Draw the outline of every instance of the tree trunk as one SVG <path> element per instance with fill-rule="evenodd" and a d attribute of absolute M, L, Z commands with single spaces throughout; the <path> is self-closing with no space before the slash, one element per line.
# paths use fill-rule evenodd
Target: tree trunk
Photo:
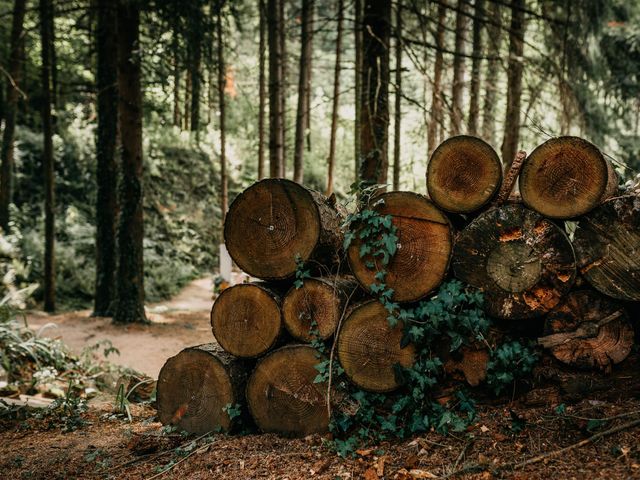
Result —
<path fill-rule="evenodd" d="M 173 90 L 173 124 L 181 129 L 182 127 L 182 123 L 180 107 L 180 84 L 181 70 L 179 50 L 179 45 L 180 41 L 179 34 L 179 19 L 175 17 L 172 35 L 172 44 L 173 66 L 173 77 L 174 81 Z"/>
<path fill-rule="evenodd" d="M 329 422 L 327 403 L 327 386 L 325 382 L 315 383 L 318 372 L 315 367 L 324 359 L 318 356 L 318 352 L 315 348 L 305 345 L 289 345 L 281 348 L 269 354 L 260 361 L 248 381 L 246 393 L 248 408 L 259 429 L 264 432 L 271 432 L 294 436 L 305 436 L 315 433 L 323 433 L 327 431 Z"/>
<path fill-rule="evenodd" d="M 311 259 L 324 264 L 331 264 L 337 261 L 336 257 L 342 246 L 343 236 L 340 228 L 343 217 L 336 209 L 335 204 L 320 194 L 293 182 L 282 179 L 266 179 L 251 186 L 236 198 L 230 207 L 224 227 L 224 239 L 230 255 L 242 270 L 255 277 L 267 280 L 282 280 L 295 274 L 297 267 L 297 256 L 303 263 Z"/>
<path fill-rule="evenodd" d="M 190 129 L 191 109 L 191 102 L 192 80 L 192 76 L 191 69 L 187 67 L 186 72 L 185 88 L 184 97 L 184 101 L 183 130 L 187 131 Z M 187 58 L 189 58 L 191 54 L 187 53 Z M 189 63 L 189 60 L 186 61 Z"/>
<path fill-rule="evenodd" d="M 491 146 L 479 138 L 461 135 L 449 139 L 439 145 L 430 158 L 427 170 L 427 187 L 430 199 L 439 207 L 448 212 L 455 213 L 470 213 L 478 210 L 491 201 L 500 188 L 502 180 L 502 166 L 498 155 Z"/>
<path fill-rule="evenodd" d="M 562 229 L 552 222 L 518 204 L 511 204 L 485 212 L 477 218 L 458 235 L 453 253 L 452 266 L 454 274 L 458 279 L 485 291 L 485 308 L 491 316 L 508 319 L 523 319 L 541 316 L 556 306 L 573 284 L 576 276 L 575 257 L 568 238 Z"/>
<path fill-rule="evenodd" d="M 500 68 L 500 60 L 497 58 L 493 58 L 487 61 L 487 66 L 485 76 L 484 99 L 482 119 L 482 137 L 493 146 L 497 146 L 496 134 L 495 117 L 497 98 L 497 87 Z M 492 57 L 499 57 L 502 39 L 501 16 L 501 5 L 497 2 L 490 2 L 490 8 L 489 17 L 493 21 L 487 25 L 488 50 Z"/>
<path fill-rule="evenodd" d="M 265 141 L 264 141 L 266 98 L 266 82 L 265 67 L 266 43 L 266 6 L 264 0 L 259 0 L 259 8 L 260 22 L 259 27 L 260 31 L 259 50 L 259 106 L 258 129 L 258 159 L 257 176 L 259 181 L 265 177 L 265 163 L 264 159 Z"/>
<path fill-rule="evenodd" d="M 281 44 L 279 38 L 279 32 L 281 28 L 278 4 L 281 0 L 267 0 L 266 20 L 268 33 L 269 55 L 269 147 L 270 177 L 282 177 L 283 165 L 283 122 L 282 99 L 283 92 L 282 87 L 282 57 Z"/>
<path fill-rule="evenodd" d="M 471 73 L 470 96 L 469 114 L 468 121 L 468 134 L 474 136 L 478 135 L 479 106 L 480 88 L 481 64 L 483 49 L 483 29 L 485 20 L 484 7 L 484 0 L 476 0 L 475 5 L 473 24 L 472 56 L 473 56 Z"/>
<path fill-rule="evenodd" d="M 393 300 L 397 302 L 412 302 L 422 299 L 435 289 L 442 281 L 447 271 L 452 247 L 452 229 L 448 218 L 422 195 L 410 192 L 393 192 L 384 194 L 379 198 L 385 202 L 374 208 L 381 215 L 391 215 L 393 223 L 397 229 L 397 251 L 386 267 L 387 274 L 385 280 L 386 286 L 394 290 Z M 368 255 L 360 256 L 361 241 L 357 235 L 347 251 L 349 264 L 353 273 L 365 290 L 369 291 L 371 285 L 376 283 L 376 276 L 379 260 Z M 376 269 L 367 268 L 367 263 L 374 261 Z"/>
<path fill-rule="evenodd" d="M 54 111 L 52 113 L 52 124 L 55 132 L 56 119 L 57 115 L 56 111 L 58 107 L 59 91 L 57 60 L 57 55 L 55 45 L 56 34 L 55 33 L 55 4 L 49 0 L 48 5 L 47 21 L 49 22 L 48 29 L 50 34 L 49 51 L 50 64 L 51 104 Z"/>
<path fill-rule="evenodd" d="M 354 280 L 338 279 L 334 281 L 324 278 L 306 278 L 301 287 L 294 286 L 287 293 L 283 301 L 283 321 L 288 332 L 297 340 L 307 343 L 320 339 L 325 340 L 329 338 L 334 334 L 347 303 L 358 287 Z"/>
<path fill-rule="evenodd" d="M 511 0 L 511 17 L 508 71 L 507 102 L 505 121 L 505 131 L 502 146 L 502 157 L 505 170 L 509 168 L 518 149 L 519 139 L 523 68 L 523 54 L 525 27 L 524 12 L 525 0 Z"/>
<path fill-rule="evenodd" d="M 330 196 L 333 192 L 335 161 L 335 153 L 337 129 L 338 114 L 340 91 L 341 52 L 342 48 L 343 16 L 344 0 L 338 0 L 338 19 L 335 56 L 335 62 L 333 90 L 333 101 L 330 132 L 330 141 L 328 161 L 328 169 L 326 194 Z"/>
<path fill-rule="evenodd" d="M 389 115 L 388 94 L 390 73 L 389 68 L 389 55 L 391 24 L 391 0 L 365 0 L 363 22 L 363 40 L 362 45 L 363 53 L 362 80 L 360 145 L 362 161 L 360 178 L 368 184 L 386 184 L 387 180 L 388 160 L 388 137 Z"/>
<path fill-rule="evenodd" d="M 287 104 L 288 82 L 288 64 L 286 35 L 287 29 L 285 11 L 285 6 L 286 0 L 278 0 L 278 15 L 279 19 L 278 24 L 278 41 L 280 45 L 280 60 L 279 64 L 281 81 L 281 95 L 280 97 L 281 105 L 280 109 L 282 118 L 282 128 L 280 132 L 281 136 L 282 152 L 282 161 L 280 167 L 280 177 L 285 179 L 287 169 L 286 165 L 287 161 Z"/>
<path fill-rule="evenodd" d="M 0 153 L 1 166 L 0 171 L 0 226 L 6 234 L 9 229 L 9 206 L 12 200 L 13 169 L 14 161 L 14 139 L 18 101 L 20 93 L 20 85 L 22 78 L 22 56 L 24 39 L 23 34 L 23 26 L 26 7 L 26 0 L 15 0 L 12 21 L 8 72 L 10 77 L 7 81 L 6 93 L 5 122 Z"/>
<path fill-rule="evenodd" d="M 355 56 L 354 74 L 355 96 L 354 148 L 354 158 L 355 167 L 354 182 L 357 182 L 360 177 L 361 155 L 361 144 L 360 140 L 361 130 L 361 121 L 362 115 L 361 111 L 362 101 L 362 65 L 363 67 L 362 56 L 363 52 L 362 45 L 362 31 L 363 27 L 362 20 L 362 0 L 355 0 L 354 5 L 355 14 L 354 17 L 354 34 Z"/>
<path fill-rule="evenodd" d="M 41 69 L 42 105 L 43 153 L 43 168 L 45 199 L 44 209 L 45 215 L 44 281 L 44 310 L 50 313 L 55 311 L 55 238 L 54 187 L 53 130 L 51 108 L 51 54 L 53 49 L 52 40 L 52 33 L 49 29 L 53 23 L 48 17 L 52 12 L 51 0 L 39 0 L 41 40 L 41 52 L 42 64 Z"/>
<path fill-rule="evenodd" d="M 401 129 L 401 106 L 402 86 L 401 87 L 402 74 L 402 0 L 398 0 L 396 7 L 396 25 L 395 40 L 396 56 L 395 89 L 395 107 L 394 112 L 395 116 L 394 123 L 394 154 L 393 177 L 393 190 L 397 192 L 400 188 L 400 161 Z"/>
<path fill-rule="evenodd" d="M 605 295 L 622 300 L 633 301 L 640 301 L 640 258 L 637 253 L 640 249 L 640 197 L 634 195 L 613 198 L 583 217 L 578 223 L 574 236 L 574 243 L 579 271 L 593 287 Z"/>
<path fill-rule="evenodd" d="M 310 114 L 308 107 L 308 99 L 310 95 L 311 81 L 312 39 L 313 34 L 314 0 L 302 0 L 301 25 L 301 50 L 299 66 L 299 73 L 298 92 L 294 149 L 294 182 L 303 183 L 305 130 L 308 123 L 308 118 Z"/>
<path fill-rule="evenodd" d="M 263 355 L 275 345 L 282 332 L 281 298 L 279 293 L 263 284 L 259 283 L 246 284 L 244 283 L 225 289 L 216 300 L 211 311 L 211 325 L 213 334 L 219 344 L 228 352 L 237 357 L 244 358 L 254 358 Z"/>
<path fill-rule="evenodd" d="M 230 406 L 244 405 L 247 368 L 243 363 L 222 350 L 216 344 L 207 344 L 188 348 L 167 360 L 160 372 L 157 384 L 157 405 L 159 421 L 165 425 L 172 425 L 191 433 L 202 434 L 219 430 L 228 431 L 232 430 L 236 419 L 230 417 L 226 407 Z"/>
<path fill-rule="evenodd" d="M 204 40 L 203 35 L 203 25 L 202 20 L 203 12 L 198 7 L 194 18 L 194 24 L 191 29 L 190 36 L 190 46 L 191 55 L 189 59 L 189 68 L 191 72 L 191 98 L 190 121 L 190 130 L 193 132 L 198 132 L 200 128 L 200 102 L 202 79 L 202 44 Z"/>
<path fill-rule="evenodd" d="M 430 156 L 435 149 L 438 141 L 437 133 L 439 128 L 443 123 L 442 92 L 443 53 L 445 38 L 445 27 L 447 11 L 446 3 L 443 2 L 438 5 L 438 20 L 436 38 L 436 48 L 434 66 L 434 76 L 432 96 L 430 118 L 427 134 L 428 151 Z"/>
<path fill-rule="evenodd" d="M 220 125 L 220 195 L 221 217 L 222 224 L 223 226 L 228 208 L 228 186 L 227 171 L 226 148 L 226 122 L 225 99 L 226 67 L 224 59 L 224 44 L 222 24 L 222 11 L 224 0 L 218 0 L 217 5 L 217 31 L 218 75 L 218 89 L 219 103 Z"/>
<path fill-rule="evenodd" d="M 461 131 L 463 119 L 463 99 L 465 79 L 465 59 L 463 55 L 465 54 L 466 32 L 468 20 L 466 13 L 468 8 L 466 0 L 458 0 L 457 7 L 455 30 L 455 52 L 453 64 L 453 75 L 452 86 L 450 135 L 458 135 Z"/>
<path fill-rule="evenodd" d="M 623 306 L 595 292 L 584 290 L 570 293 L 547 317 L 545 327 L 545 337 L 538 339 L 538 343 L 550 350 L 554 357 L 562 362 L 572 366 L 610 371 L 613 365 L 622 362 L 630 353 L 634 343 L 634 332 Z"/>
<path fill-rule="evenodd" d="M 143 202 L 142 179 L 143 173 L 141 63 L 139 44 L 140 11 L 137 2 L 121 0 L 117 8 L 118 54 L 119 128 L 121 139 L 121 156 L 120 215 L 118 231 L 119 261 L 117 273 L 118 300 L 114 315 L 114 322 L 121 323 L 146 322 L 144 307 L 143 231 Z"/>
<path fill-rule="evenodd" d="M 574 218 L 585 214 L 617 192 L 617 176 L 611 164 L 593 144 L 577 137 L 558 137 L 547 141 L 535 149 L 524 163 L 519 179 L 520 191 L 524 204 L 550 218 L 563 219 Z"/>
<path fill-rule="evenodd" d="M 98 0 L 96 40 L 97 64 L 97 125 L 96 146 L 97 168 L 96 176 L 97 184 L 96 223 L 96 277 L 93 316 L 113 316 L 112 307 L 116 297 L 115 280 L 117 259 L 116 238 L 116 231 L 118 207 L 117 196 L 117 178 L 116 149 L 118 122 L 117 52 L 113 47 L 117 41 L 116 7 L 111 0 Z"/>
<path fill-rule="evenodd" d="M 390 392 L 401 386 L 401 382 L 396 373 L 397 365 L 406 368 L 412 367 L 415 361 L 415 348 L 413 343 L 401 348 L 402 341 L 404 334 L 404 325 L 400 320 L 394 328 L 390 326 L 387 319 L 388 313 L 384 306 L 377 300 L 371 300 L 353 307 L 344 320 L 338 335 L 336 352 L 341 365 L 348 379 L 361 389 L 374 392 Z"/>

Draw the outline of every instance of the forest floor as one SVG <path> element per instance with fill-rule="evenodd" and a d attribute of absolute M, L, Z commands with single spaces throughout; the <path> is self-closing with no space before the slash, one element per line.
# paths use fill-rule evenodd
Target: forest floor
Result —
<path fill-rule="evenodd" d="M 25 420 L 0 420 L 0 478 L 24 479 L 79 478 L 171 478 L 240 480 L 245 479 L 417 479 L 430 478 L 595 479 L 640 479 L 640 397 L 637 391 L 622 388 L 619 392 L 590 396 L 560 412 L 552 405 L 532 406 L 521 399 L 506 405 L 478 405 L 478 422 L 466 432 L 445 436 L 432 432 L 405 441 L 389 442 L 359 451 L 355 458 L 340 458 L 326 445 L 328 437 L 312 436 L 302 439 L 286 439 L 273 435 L 230 436 L 219 434 L 196 438 L 167 432 L 154 418 L 155 410 L 149 406 L 131 404 L 132 421 L 114 413 L 114 399 L 105 397 L 92 401 L 87 412 L 71 416 L 64 421 L 33 417 Z M 187 346 L 212 341 L 208 317 L 211 304 L 211 279 L 201 279 L 192 283 L 174 300 L 149 307 L 150 326 L 113 327 L 107 319 L 88 318 L 89 310 L 50 316 L 34 312 L 27 317 L 33 329 L 54 321 L 58 327 L 45 330 L 48 335 L 62 338 L 75 351 L 107 337 L 120 351 L 120 357 L 109 357 L 110 361 L 135 368 L 155 378 L 165 360 Z M 526 465 L 521 463 L 536 458 L 534 463 Z"/>

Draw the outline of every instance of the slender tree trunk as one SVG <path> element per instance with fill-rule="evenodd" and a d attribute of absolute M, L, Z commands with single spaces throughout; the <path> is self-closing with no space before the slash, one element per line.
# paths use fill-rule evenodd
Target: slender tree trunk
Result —
<path fill-rule="evenodd" d="M 52 95 L 51 90 L 51 71 L 52 35 L 50 29 L 53 23 L 48 17 L 52 12 L 51 0 L 39 0 L 41 42 L 41 60 L 42 108 L 41 112 L 42 118 L 43 142 L 43 165 L 45 200 L 44 208 L 45 216 L 44 284 L 44 310 L 48 312 L 55 312 L 55 250 L 54 183 L 53 134 L 53 128 L 51 110 Z"/>
<path fill-rule="evenodd" d="M 270 173 L 270 177 L 282 177 L 283 151 L 283 142 L 282 88 L 282 71 L 281 66 L 282 56 L 281 45 L 279 37 L 280 25 L 280 20 L 278 4 L 280 0 L 267 0 L 266 18 L 268 29 L 269 59 L 269 151 Z"/>
<path fill-rule="evenodd" d="M 195 15 L 193 30 L 190 35 L 191 49 L 191 55 L 189 67 L 191 71 L 191 93 L 190 128 L 192 132 L 197 132 L 200 128 L 200 102 L 202 79 L 201 65 L 202 61 L 202 49 L 203 37 L 202 12 L 199 8 Z"/>
<path fill-rule="evenodd" d="M 259 107 L 258 130 L 258 180 L 263 179 L 265 176 L 264 168 L 265 169 L 264 153 L 265 147 L 264 133 L 265 127 L 266 91 L 265 59 L 266 57 L 266 8 L 264 0 L 259 0 L 259 7 L 260 23 L 259 27 L 260 31 L 259 56 Z"/>
<path fill-rule="evenodd" d="M 301 25 L 301 50 L 299 66 L 299 74 L 296 125 L 294 145 L 294 173 L 293 180 L 299 183 L 303 183 L 305 131 L 310 113 L 308 109 L 308 99 L 310 93 L 312 50 L 313 21 L 314 13 L 314 0 L 302 0 Z"/>
<path fill-rule="evenodd" d="M 182 128 L 180 101 L 180 86 L 181 74 L 179 48 L 180 41 L 179 34 L 179 19 L 175 18 L 174 21 L 172 36 L 173 73 L 173 78 L 174 82 L 173 89 L 173 125 Z"/>
<path fill-rule="evenodd" d="M 5 122 L 0 153 L 1 160 L 0 175 L 0 227 L 7 233 L 9 226 L 9 207 L 12 197 L 12 193 L 14 154 L 14 139 L 17 109 L 22 74 L 23 32 L 23 26 L 26 7 L 26 0 L 15 0 L 13 14 L 10 47 L 9 65 L 8 72 L 10 77 L 7 81 L 6 93 Z"/>
<path fill-rule="evenodd" d="M 486 71 L 485 84 L 485 98 L 483 107 L 482 124 L 482 135 L 484 139 L 493 145 L 497 143 L 496 136 L 495 115 L 497 99 L 497 92 L 496 88 L 500 66 L 500 60 L 494 57 L 499 57 L 502 39 L 501 16 L 501 8 L 499 2 L 490 2 L 491 8 L 489 15 L 493 22 L 487 25 L 488 47 L 488 52 L 492 58 L 488 63 Z"/>
<path fill-rule="evenodd" d="M 463 98 L 465 79 L 465 60 L 463 56 L 465 53 L 466 31 L 468 18 L 465 14 L 467 10 L 467 4 L 466 0 L 458 0 L 457 7 L 455 33 L 455 52 L 453 64 L 452 96 L 451 105 L 451 121 L 450 125 L 451 135 L 458 135 L 461 131 L 463 119 Z"/>
<path fill-rule="evenodd" d="M 447 11 L 447 5 L 444 1 L 438 5 L 437 17 L 436 48 L 434 66 L 434 77 L 429 125 L 427 132 L 427 140 L 429 157 L 436 147 L 438 142 L 438 128 L 443 122 L 442 91 L 443 53 L 445 38 L 445 26 Z"/>
<path fill-rule="evenodd" d="M 288 65 L 287 54 L 286 29 L 285 0 L 278 0 L 278 40 L 280 44 L 280 58 L 279 67 L 281 71 L 280 75 L 281 79 L 281 93 L 280 97 L 281 105 L 281 114 L 282 130 L 281 128 L 282 159 L 280 167 L 280 177 L 285 178 L 287 170 L 287 105 L 288 83 Z"/>
<path fill-rule="evenodd" d="M 396 56 L 395 89 L 395 108 L 394 112 L 395 116 L 394 123 L 394 153 L 393 176 L 393 190 L 397 191 L 400 190 L 400 167 L 401 123 L 402 68 L 402 0 L 397 0 L 396 9 L 396 40 L 395 38 Z"/>
<path fill-rule="evenodd" d="M 354 178 L 356 182 L 359 178 L 360 174 L 361 155 L 360 132 L 361 128 L 362 78 L 362 0 L 355 0 L 354 6 L 355 12 L 354 28 L 355 58 L 355 67 L 354 71 L 355 81 L 355 111 L 354 134 L 354 147 L 355 173 Z"/>
<path fill-rule="evenodd" d="M 388 160 L 388 137 L 389 115 L 388 93 L 390 73 L 389 68 L 389 60 L 391 5 L 391 0 L 365 0 L 363 20 L 363 64 L 362 73 L 361 126 L 360 135 L 362 159 L 361 172 L 361 180 L 371 184 L 386 184 L 387 180 Z"/>
<path fill-rule="evenodd" d="M 98 11 L 96 37 L 97 67 L 97 132 L 96 145 L 97 171 L 96 238 L 96 277 L 93 316 L 113 316 L 112 306 L 116 296 L 115 285 L 116 263 L 117 265 L 116 232 L 118 204 L 117 199 L 117 179 L 116 148 L 118 121 L 117 62 L 117 52 L 113 47 L 117 41 L 117 16 L 116 7 L 112 0 L 97 0 Z"/>
<path fill-rule="evenodd" d="M 468 120 L 468 134 L 475 136 L 478 134 L 479 101 L 481 68 L 481 61 L 483 48 L 482 44 L 483 40 L 482 36 L 483 32 L 484 12 L 484 0 L 476 0 L 473 23 L 472 55 L 473 55 L 471 75 L 469 115 Z"/>
<path fill-rule="evenodd" d="M 147 322 L 144 307 L 143 230 L 143 201 L 142 178 L 143 173 L 142 148 L 142 113 L 141 62 L 139 44 L 140 13 L 138 3 L 130 0 L 119 0 L 117 12 L 118 54 L 119 124 L 122 157 L 120 195 L 121 212 L 118 231 L 119 261 L 117 274 L 118 300 L 114 315 L 114 323 Z"/>
<path fill-rule="evenodd" d="M 222 10 L 224 4 L 224 0 L 218 0 L 217 13 L 217 35 L 218 91 L 219 100 L 220 128 L 220 180 L 221 184 L 220 189 L 221 214 L 222 224 L 224 225 L 225 218 L 228 207 L 228 187 L 227 172 L 226 149 L 226 122 L 225 99 L 226 67 L 224 57 L 224 44 L 222 22 L 223 21 Z"/>
<path fill-rule="evenodd" d="M 518 149 L 520 124 L 520 115 L 522 88 L 524 30 L 525 32 L 524 15 L 525 0 L 511 0 L 511 18 L 508 75 L 507 98 L 507 107 L 505 119 L 505 131 L 502 146 L 502 155 L 505 171 L 509 169 Z"/>
<path fill-rule="evenodd" d="M 333 188 L 335 161 L 335 152 L 338 114 L 340 91 L 341 52 L 342 46 L 343 18 L 344 0 L 338 0 L 338 21 L 336 43 L 336 53 L 334 75 L 333 105 L 332 110 L 328 164 L 327 187 L 326 192 L 327 196 L 333 192 Z"/>
<path fill-rule="evenodd" d="M 184 95 L 184 101 L 183 130 L 190 130 L 191 108 L 191 100 L 192 78 L 192 73 L 190 68 L 187 68 L 186 71 L 185 90 Z M 190 59 L 190 53 L 186 56 Z M 188 59 L 187 63 L 190 61 Z"/>
<path fill-rule="evenodd" d="M 48 27 L 51 37 L 49 48 L 50 61 L 51 67 L 50 66 L 51 74 L 51 105 L 53 106 L 54 110 L 58 108 L 58 104 L 59 90 L 58 85 L 57 58 L 55 43 L 56 36 L 55 35 L 55 5 L 53 2 L 49 2 L 49 10 L 47 18 L 50 25 Z M 52 120 L 55 130 L 56 116 L 55 112 Z"/>

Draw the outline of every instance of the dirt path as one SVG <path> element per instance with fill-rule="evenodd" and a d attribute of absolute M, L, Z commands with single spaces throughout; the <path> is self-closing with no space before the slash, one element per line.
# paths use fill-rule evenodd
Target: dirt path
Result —
<path fill-rule="evenodd" d="M 166 359 L 188 346 L 209 342 L 213 340 L 209 324 L 209 313 L 212 303 L 212 277 L 207 277 L 195 280 L 188 285 L 174 298 L 165 302 L 150 305 L 146 308 L 151 325 L 113 326 L 110 318 L 90 318 L 90 310 L 61 313 L 57 315 L 49 315 L 43 312 L 33 311 L 26 316 L 29 326 L 47 336 L 60 339 L 70 347 L 73 352 L 78 353 L 83 349 L 104 340 L 110 340 L 121 354 L 108 356 L 111 362 L 130 367 L 156 378 Z"/>

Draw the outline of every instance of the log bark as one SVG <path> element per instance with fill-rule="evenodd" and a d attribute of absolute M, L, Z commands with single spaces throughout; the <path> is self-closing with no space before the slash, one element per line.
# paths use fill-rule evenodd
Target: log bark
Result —
<path fill-rule="evenodd" d="M 394 290 L 393 300 L 399 302 L 412 302 L 423 298 L 435 289 L 442 281 L 447 271 L 452 247 L 452 228 L 448 219 L 434 204 L 423 196 L 412 192 L 389 192 L 378 197 L 382 201 L 375 208 L 380 215 L 391 215 L 393 223 L 396 227 L 398 239 L 396 252 L 386 268 L 387 273 L 385 282 L 388 287 Z M 361 241 L 356 237 L 347 251 L 348 263 L 354 275 L 367 292 L 375 281 L 375 273 L 383 268 L 379 265 L 379 260 L 368 255 L 360 257 Z M 376 266 L 375 270 L 368 268 L 366 263 L 373 261 Z"/>
<path fill-rule="evenodd" d="M 634 342 L 634 332 L 622 305 L 590 290 L 571 292 L 547 317 L 545 327 L 545 337 L 539 338 L 538 343 L 551 351 L 554 357 L 562 362 L 572 366 L 610 371 L 613 364 L 621 363 L 629 354 Z"/>
<path fill-rule="evenodd" d="M 334 334 L 349 298 L 359 286 L 354 280 L 339 279 L 334 281 L 322 278 L 309 278 L 304 280 L 303 284 L 300 288 L 292 287 L 287 293 L 283 301 L 283 319 L 286 329 L 295 339 L 307 343 L 318 337 L 324 341 Z"/>
<path fill-rule="evenodd" d="M 550 218 L 561 219 L 573 218 L 586 214 L 616 192 L 617 188 L 617 177 L 610 163 L 594 145 L 578 137 L 565 136 L 551 139 L 536 148 L 530 155 L 523 166 L 519 180 L 519 188 L 525 205 Z"/>
<path fill-rule="evenodd" d="M 211 311 L 211 324 L 213 335 L 224 350 L 233 355 L 242 358 L 254 358 L 262 355 L 271 349 L 276 343 L 282 331 L 282 323 L 281 298 L 278 293 L 262 284 L 254 283 L 252 284 L 239 284 L 224 290 L 216 300 Z"/>
<path fill-rule="evenodd" d="M 563 230 L 551 221 L 518 204 L 511 204 L 485 212 L 477 218 L 459 234 L 454 250 L 452 264 L 454 275 L 460 280 L 485 291 L 486 295 L 485 308 L 490 315 L 506 319 L 520 319 L 540 316 L 555 307 L 573 284 L 576 276 L 575 258 L 572 246 Z"/>
<path fill-rule="evenodd" d="M 163 425 L 174 425 L 185 431 L 197 434 L 220 431 L 230 431 L 235 423 L 224 409 L 229 405 L 235 406 L 244 403 L 247 373 L 245 365 L 212 343 L 185 349 L 175 356 L 168 359 L 160 372 L 157 385 L 157 396 L 158 418 Z"/>
<path fill-rule="evenodd" d="M 411 344 L 401 347 L 404 329 L 403 324 L 400 320 L 395 327 L 391 327 L 387 319 L 388 313 L 382 304 L 376 300 L 371 300 L 354 306 L 347 315 L 338 334 L 337 345 L 337 352 L 340 363 L 350 381 L 364 390 L 375 392 L 390 392 L 401 386 L 401 380 L 396 373 L 396 364 L 409 369 L 415 362 L 415 346 Z"/>
<path fill-rule="evenodd" d="M 444 142 L 435 150 L 430 159 L 427 170 L 427 187 L 430 199 L 439 207 L 448 212 L 455 213 L 470 213 L 478 210 L 488 203 L 499 190 L 502 180 L 502 166 L 498 155 L 490 145 L 477 137 L 460 135 L 449 139 Z"/>
<path fill-rule="evenodd" d="M 574 246 L 576 251 L 577 263 L 580 272 L 595 289 L 611 297 L 622 300 L 640 301 L 640 258 L 637 253 L 640 248 L 640 196 L 622 196 L 608 201 L 584 217 L 578 222 L 574 237 Z"/>
<path fill-rule="evenodd" d="M 296 257 L 305 262 L 312 260 L 325 264 L 337 261 L 337 252 L 341 250 L 343 238 L 341 230 L 342 216 L 331 200 L 318 193 L 286 179 L 266 179 L 254 184 L 237 197 L 230 207 L 224 229 L 224 237 L 230 255 L 240 268 L 250 275 L 267 280 L 279 280 L 294 276 L 297 267 Z"/>
<path fill-rule="evenodd" d="M 325 383 L 315 383 L 314 381 L 318 373 L 315 366 L 322 361 L 314 347 L 303 345 L 289 345 L 272 352 L 259 362 L 248 381 L 246 394 L 249 410 L 257 426 L 264 432 L 273 432 L 293 436 L 304 436 L 315 433 L 322 433 L 328 431 L 327 387 Z"/>

